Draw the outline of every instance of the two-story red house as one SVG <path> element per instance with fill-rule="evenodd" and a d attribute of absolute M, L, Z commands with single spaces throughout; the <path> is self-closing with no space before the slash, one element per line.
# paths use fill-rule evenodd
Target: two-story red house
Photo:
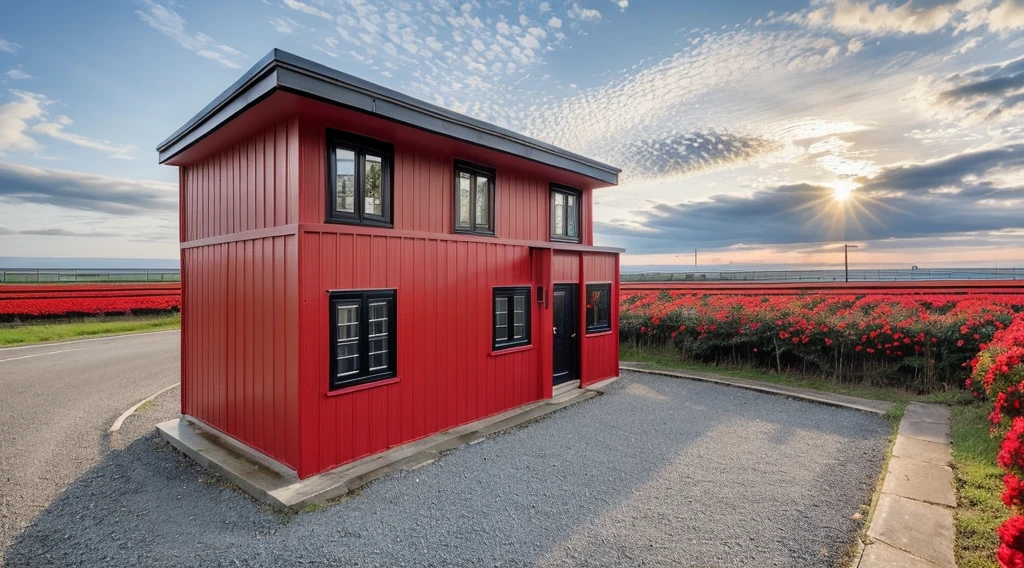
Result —
<path fill-rule="evenodd" d="M 182 412 L 282 463 L 303 478 L 416 439 L 551 396 L 553 383 L 578 380 L 583 386 L 618 375 L 618 249 L 592 247 L 592 194 L 595 189 L 616 184 L 619 169 L 406 96 L 276 49 L 158 147 L 161 163 L 180 167 L 180 230 L 182 282 Z"/>

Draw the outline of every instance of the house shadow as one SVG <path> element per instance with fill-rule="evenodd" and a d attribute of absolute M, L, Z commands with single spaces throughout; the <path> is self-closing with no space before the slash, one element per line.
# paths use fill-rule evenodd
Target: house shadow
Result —
<path fill-rule="evenodd" d="M 879 474 L 890 426 L 879 417 L 721 386 L 635 374 L 616 383 L 606 395 L 563 410 L 541 420 L 448 453 L 428 467 L 387 475 L 337 503 L 299 514 L 281 514 L 252 500 L 218 477 L 195 465 L 151 433 L 111 453 L 67 488 L 13 543 L 6 553 L 6 566 L 142 565 L 147 566 L 283 566 L 306 565 L 413 566 L 656 565 L 833 565 L 858 528 L 850 518 L 869 497 Z"/>

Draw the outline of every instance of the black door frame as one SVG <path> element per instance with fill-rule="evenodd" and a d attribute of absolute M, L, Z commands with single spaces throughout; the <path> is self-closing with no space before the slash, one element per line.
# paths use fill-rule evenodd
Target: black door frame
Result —
<path fill-rule="evenodd" d="M 551 378 L 553 385 L 579 379 L 580 353 L 579 327 L 580 323 L 579 304 L 579 285 L 574 283 L 563 283 L 561 284 L 554 284 L 552 298 L 553 324 L 554 328 L 563 327 L 565 348 L 568 352 L 568 363 L 566 371 L 561 374 L 554 373 L 554 369 L 558 366 L 553 363 L 553 374 Z M 563 321 L 554 321 L 554 298 L 559 292 L 564 292 L 566 296 Z M 552 355 L 553 361 L 560 354 L 556 346 L 555 330 L 553 328 L 552 339 Z M 564 321 L 571 321 L 570 329 L 565 329 Z"/>

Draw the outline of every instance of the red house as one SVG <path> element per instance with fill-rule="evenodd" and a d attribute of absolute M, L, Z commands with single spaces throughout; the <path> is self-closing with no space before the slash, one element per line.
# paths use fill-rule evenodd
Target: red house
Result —
<path fill-rule="evenodd" d="M 274 459 L 303 478 L 389 448 L 551 396 L 553 384 L 577 380 L 582 387 L 618 375 L 619 250 L 592 246 L 592 196 L 595 189 L 616 184 L 619 169 L 412 98 L 276 49 L 158 147 L 160 162 L 180 167 L 180 230 L 182 282 L 182 413 Z"/>

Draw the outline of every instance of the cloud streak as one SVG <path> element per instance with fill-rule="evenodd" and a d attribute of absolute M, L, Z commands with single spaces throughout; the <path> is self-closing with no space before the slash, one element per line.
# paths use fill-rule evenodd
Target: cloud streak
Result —
<path fill-rule="evenodd" d="M 231 47 L 217 42 L 212 38 L 202 33 L 188 31 L 187 21 L 172 8 L 158 3 L 153 0 L 143 0 L 146 9 L 135 11 L 141 20 L 175 41 L 184 48 L 228 68 L 239 68 L 242 61 L 247 59 L 244 54 Z"/>
<path fill-rule="evenodd" d="M 55 169 L 32 167 L 4 162 L 0 162 L 0 199 L 9 203 L 41 204 L 68 209 L 96 212 L 119 216 L 165 217 L 172 216 L 177 213 L 177 185 L 157 181 L 124 179 Z"/>

